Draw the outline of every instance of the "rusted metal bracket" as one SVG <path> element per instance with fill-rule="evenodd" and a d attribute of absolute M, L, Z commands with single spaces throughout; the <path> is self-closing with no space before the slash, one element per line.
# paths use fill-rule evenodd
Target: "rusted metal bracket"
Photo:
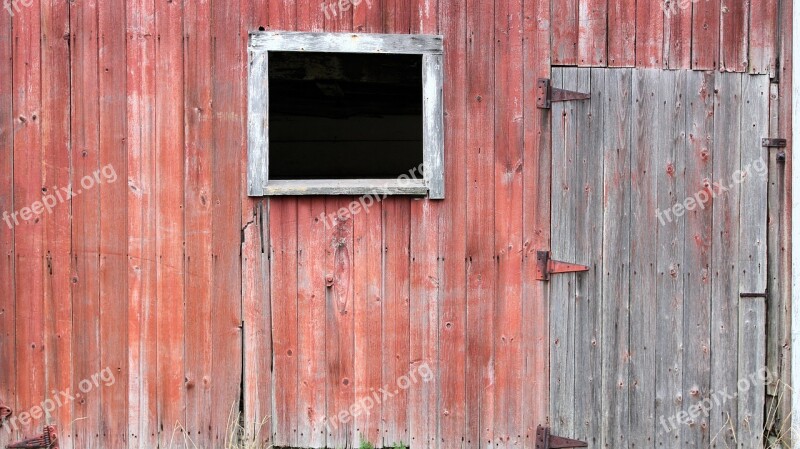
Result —
<path fill-rule="evenodd" d="M 59 446 L 56 428 L 53 426 L 45 426 L 41 436 L 32 438 L 9 444 L 6 449 L 59 449 Z"/>
<path fill-rule="evenodd" d="M 4 405 L 0 404 L 0 423 L 4 422 L 6 420 L 11 417 L 13 413 L 12 409 Z"/>
<path fill-rule="evenodd" d="M 549 281 L 550 274 L 568 273 L 581 272 L 590 271 L 588 266 L 563 262 L 551 259 L 550 251 L 537 251 L 537 262 L 536 279 L 542 281 Z"/>
<path fill-rule="evenodd" d="M 785 148 L 787 145 L 787 140 L 784 138 L 762 138 L 762 147 L 773 148 Z"/>
<path fill-rule="evenodd" d="M 538 426 L 537 431 L 536 446 L 535 444 L 536 449 L 548 449 L 571 448 L 589 447 L 587 442 L 551 435 L 551 429 L 548 427 Z"/>
<path fill-rule="evenodd" d="M 537 82 L 537 100 L 536 102 L 537 108 L 544 109 L 551 109 L 551 102 L 559 102 L 577 100 L 583 100 L 591 98 L 590 93 L 583 93 L 551 87 L 550 79 L 544 78 L 540 78 Z"/>

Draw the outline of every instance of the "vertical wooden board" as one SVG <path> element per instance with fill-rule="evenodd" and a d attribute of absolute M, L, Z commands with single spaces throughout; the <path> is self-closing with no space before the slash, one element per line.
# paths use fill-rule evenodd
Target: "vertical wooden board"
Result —
<path fill-rule="evenodd" d="M 445 164 L 448 174 L 445 179 L 447 199 L 443 204 L 439 228 L 445 230 L 440 241 L 440 262 L 442 275 L 440 281 L 439 337 L 440 357 L 439 362 L 440 394 L 439 429 L 437 444 L 453 447 L 465 447 L 466 391 L 465 377 L 466 363 L 466 285 L 465 268 L 466 202 L 466 159 L 457 149 L 466 147 L 466 66 L 463 62 L 466 55 L 466 3 L 444 1 L 441 5 L 441 31 L 445 36 L 444 67 L 448 88 L 444 91 L 445 151 Z"/>
<path fill-rule="evenodd" d="M 16 369 L 20 374 L 17 379 L 17 404 L 11 407 L 18 413 L 29 411 L 43 401 L 46 394 L 46 379 L 44 351 L 44 291 L 42 285 L 45 278 L 43 240 L 46 221 L 53 218 L 45 215 L 45 211 L 36 212 L 34 204 L 41 199 L 43 178 L 41 125 L 42 91 L 40 74 L 41 64 L 41 46 L 40 2 L 34 2 L 30 6 L 19 11 L 14 17 L 12 30 L 13 34 L 12 55 L 13 60 L 12 77 L 15 92 L 12 98 L 14 123 L 13 146 L 16 150 L 13 156 L 13 202 L 19 214 L 14 216 L 15 229 L 14 252 L 16 259 L 14 264 L 16 285 L 25 286 L 16 291 L 16 362 L 6 369 Z M 18 434 L 24 437 L 36 436 L 45 421 L 39 417 L 20 424 Z"/>
<path fill-rule="evenodd" d="M 402 198 L 388 198 L 383 201 L 384 243 L 384 259 L 383 278 L 384 294 L 382 324 L 383 364 L 382 383 L 387 389 L 382 395 L 383 401 L 382 416 L 383 426 L 383 446 L 407 445 L 409 441 L 408 420 L 408 391 L 398 387 L 398 380 L 409 372 L 410 365 L 409 350 L 410 310 L 409 306 L 410 286 L 409 280 L 410 210 L 408 199 Z"/>
<path fill-rule="evenodd" d="M 337 421 L 328 430 L 328 446 L 337 447 L 350 447 L 353 443 L 353 413 L 349 411 L 354 399 L 354 342 L 353 271 L 354 229 L 353 220 L 348 209 L 352 199 L 348 197 L 326 199 L 326 209 L 337 212 L 334 225 L 328 230 L 326 244 L 328 254 L 326 260 L 326 340 L 327 386 L 327 414 L 328 418 L 338 417 Z"/>
<path fill-rule="evenodd" d="M 720 51 L 720 19 L 721 0 L 711 0 L 692 3 L 692 64 L 691 68 L 694 70 L 717 70 Z"/>
<path fill-rule="evenodd" d="M 185 317 L 184 264 L 184 171 L 183 56 L 182 52 L 183 32 L 183 9 L 181 3 L 156 2 L 156 31 L 159 35 L 156 45 L 156 78 L 158 82 L 156 89 L 155 107 L 156 125 L 156 183 L 155 191 L 157 238 L 157 287 L 158 309 L 157 319 L 158 357 L 158 409 L 159 443 L 168 446 L 176 436 L 183 437 L 182 425 L 185 421 L 184 356 Z"/>
<path fill-rule="evenodd" d="M 298 447 L 321 448 L 326 446 L 326 405 L 326 362 L 325 358 L 326 340 L 326 285 L 325 246 L 321 243 L 326 241 L 327 233 L 331 223 L 326 215 L 325 202 L 322 198 L 306 198 L 298 200 L 298 228 L 297 232 L 298 258 L 297 265 L 298 339 L 298 406 L 296 411 L 298 418 Z"/>
<path fill-rule="evenodd" d="M 269 28 L 271 30 L 281 30 L 292 31 L 295 29 L 297 8 L 295 2 L 289 2 L 281 0 L 268 0 L 269 2 L 268 8 Z"/>
<path fill-rule="evenodd" d="M 552 49 L 551 60 L 553 65 L 576 65 L 578 60 L 579 18 L 579 0 L 566 0 L 560 4 L 557 12 L 551 16 L 550 26 L 552 35 Z"/>
<path fill-rule="evenodd" d="M 495 434 L 494 441 L 496 447 L 519 447 L 522 443 L 522 408 L 521 397 L 517 393 L 524 387 L 518 374 L 523 369 L 522 348 L 522 312 L 523 192 L 523 72 L 522 60 L 523 18 L 522 2 L 510 2 L 498 1 L 495 5 L 495 82 L 494 140 L 495 144 L 494 177 L 494 243 L 496 290 L 495 334 L 493 338 L 495 356 L 494 381 L 499 387 L 495 389 L 493 426 Z"/>
<path fill-rule="evenodd" d="M 585 0 L 579 2 L 578 11 L 578 51 L 577 64 L 580 66 L 598 66 L 602 67 L 607 65 L 608 19 L 608 4 L 607 0 Z"/>
<path fill-rule="evenodd" d="M 636 67 L 641 68 L 660 68 L 663 66 L 664 34 L 664 13 L 662 8 L 661 1 L 636 1 Z"/>
<path fill-rule="evenodd" d="M 325 8 L 330 7 L 328 2 L 322 2 L 318 4 L 315 2 L 298 2 L 296 6 L 296 27 L 297 31 L 303 31 L 318 32 L 323 31 L 325 20 Z M 363 0 L 360 4 L 362 8 L 367 7 Z M 269 0 L 258 0 L 267 2 Z"/>
<path fill-rule="evenodd" d="M 155 116 L 153 108 L 155 101 L 155 6 L 153 0 L 137 0 L 126 2 L 127 57 L 128 135 L 128 201 L 128 315 L 130 319 L 128 324 L 129 390 L 129 448 L 148 448 L 157 446 L 157 430 L 156 389 L 157 385 L 156 284 L 155 262 L 156 258 L 155 197 L 155 140 L 154 136 Z M 73 154 L 80 148 L 73 145 Z"/>
<path fill-rule="evenodd" d="M 710 395 L 711 293 L 711 276 L 713 220 L 713 209 L 711 184 L 713 176 L 714 120 L 714 74 L 709 72 L 689 72 L 687 76 L 686 92 L 687 110 L 687 145 L 685 163 L 687 199 L 690 195 L 700 201 L 694 210 L 686 212 L 683 271 L 684 289 L 683 348 L 683 401 L 682 410 L 688 413 L 689 409 L 697 406 Z M 681 443 L 683 447 L 700 448 L 709 447 L 709 417 L 704 414 L 694 417 L 692 424 L 681 426 Z"/>
<path fill-rule="evenodd" d="M 411 4 L 414 6 L 411 12 L 412 14 L 411 34 L 439 34 L 439 22 L 440 0 L 416 0 Z M 357 29 L 354 26 L 354 31 Z"/>
<path fill-rule="evenodd" d="M 631 137 L 631 260 L 630 283 L 632 294 L 630 301 L 631 382 L 630 389 L 630 399 L 631 409 L 637 412 L 630 415 L 630 445 L 634 447 L 654 447 L 655 441 L 654 428 L 656 434 L 662 432 L 655 424 L 656 415 L 655 411 L 656 347 L 658 339 L 655 333 L 657 319 L 654 296 L 646 292 L 656 292 L 656 268 L 658 245 L 657 237 L 659 230 L 658 180 L 656 162 L 659 153 L 668 149 L 654 146 L 654 130 L 661 129 L 663 116 L 657 113 L 660 104 L 658 84 L 662 71 L 652 69 L 637 70 L 633 72 L 631 104 L 633 117 L 638 118 L 632 124 Z"/>
<path fill-rule="evenodd" d="M 13 131 L 17 121 L 13 117 L 13 85 L 12 64 L 0 64 L 0 193 L 0 213 L 3 213 L 3 221 L 0 226 L 0 282 L 4 287 L 0 292 L 0 308 L 3 312 L 0 316 L 0 366 L 10 367 L 15 365 L 16 333 L 16 319 L 14 255 L 14 224 L 10 217 L 7 222 L 5 218 L 15 211 L 13 199 L 14 178 L 13 165 L 14 150 L 13 141 Z M 0 401 L 12 408 L 16 405 L 16 370 L 0 370 Z M 0 19 L 0 61 L 9 61 L 12 57 L 12 17 L 4 14 Z M 4 446 L 13 441 L 16 435 L 3 429 L 0 433 L 0 445 Z"/>
<path fill-rule="evenodd" d="M 434 201 L 422 200 L 411 201 L 410 216 L 410 333 L 409 357 L 410 361 L 407 377 L 410 381 L 408 392 L 408 404 L 409 446 L 423 448 L 437 447 L 435 438 L 437 429 L 437 384 L 436 379 L 438 356 L 438 329 L 437 324 L 439 283 L 438 246 L 440 233 L 438 219 L 439 203 Z"/>
<path fill-rule="evenodd" d="M 242 13 L 239 2 L 211 2 L 212 70 L 212 104 L 214 108 L 212 119 L 213 139 L 211 160 L 213 169 L 212 214 L 212 317 L 212 375 L 210 380 L 212 395 L 211 423 L 213 446 L 220 446 L 230 434 L 229 428 L 240 412 L 242 369 L 242 273 L 241 258 L 236 249 L 241 248 L 242 232 L 242 148 L 245 137 L 246 120 L 242 117 L 246 95 L 247 66 L 242 33 Z"/>
<path fill-rule="evenodd" d="M 748 48 L 749 52 L 748 57 L 749 63 L 747 71 L 752 74 L 769 74 L 771 78 L 776 75 L 777 39 L 776 39 L 779 28 L 779 16 L 778 8 L 779 2 L 766 0 L 749 0 L 750 7 L 749 20 Z M 789 35 L 786 30 L 781 33 L 785 36 Z"/>
<path fill-rule="evenodd" d="M 43 195 L 56 204 L 44 221 L 45 229 L 44 241 L 46 258 L 44 290 L 46 323 L 45 334 L 46 391 L 62 390 L 72 385 L 72 302 L 70 292 L 71 212 L 69 203 L 58 202 L 59 186 L 70 185 L 70 143 L 69 124 L 70 120 L 69 43 L 64 37 L 69 30 L 69 18 L 68 3 L 52 1 L 43 4 L 41 12 L 42 40 L 42 101 Z M 71 406 L 63 406 L 51 411 L 48 420 L 64 431 L 59 434 L 60 448 L 69 449 L 73 447 L 72 434 L 68 428 L 73 419 Z M 4 95 L 0 86 L 0 96 Z M 124 414 L 124 408 L 118 412 Z"/>
<path fill-rule="evenodd" d="M 692 33 L 692 15 L 691 4 L 677 0 L 672 0 L 662 8 L 664 11 L 664 19 L 663 60 L 662 67 L 670 69 L 687 69 L 691 67 Z M 686 7 L 679 8 L 680 5 L 686 5 Z"/>
<path fill-rule="evenodd" d="M 210 432 L 211 418 L 208 412 L 212 405 L 211 385 L 203 380 L 212 375 L 212 295 L 212 193 L 213 189 L 212 154 L 213 130 L 212 126 L 211 37 L 208 32 L 211 18 L 210 3 L 186 2 L 183 23 L 185 36 L 184 53 L 185 86 L 184 93 L 185 151 L 185 239 L 186 245 L 184 262 L 186 276 L 185 293 L 187 326 L 185 339 L 186 417 L 185 427 L 188 440 L 201 447 L 209 446 L 213 443 Z"/>
<path fill-rule="evenodd" d="M 764 433 L 766 390 L 765 380 L 766 346 L 766 303 L 764 298 L 742 298 L 739 305 L 739 315 L 738 324 L 739 328 L 738 389 L 738 427 L 737 440 L 740 447 L 764 447 L 763 437 Z"/>
<path fill-rule="evenodd" d="M 273 418 L 275 426 L 274 444 L 284 447 L 297 447 L 297 432 L 298 420 L 297 416 L 298 380 L 298 336 L 297 255 L 298 245 L 297 198 L 281 198 L 271 200 L 269 219 L 270 233 L 271 269 L 272 333 L 274 356 L 273 368 L 274 376 L 274 399 Z"/>
<path fill-rule="evenodd" d="M 739 293 L 765 293 L 767 288 L 767 238 L 768 196 L 767 173 L 769 156 L 766 148 L 760 145 L 759 136 L 769 135 L 769 81 L 767 76 L 753 76 L 743 75 L 742 92 L 740 180 L 738 175 L 734 174 L 733 181 L 740 181 L 739 268 Z M 738 435 L 739 443 L 748 446 L 763 446 L 764 412 L 766 386 L 763 381 L 752 381 L 766 365 L 766 304 L 764 298 L 742 298 L 739 302 L 739 374 L 740 386 Z M 751 380 L 750 389 L 741 389 L 741 381 L 744 377 Z"/>
<path fill-rule="evenodd" d="M 632 78 L 631 69 L 608 71 L 606 78 L 607 101 L 603 112 L 606 131 L 604 137 L 604 184 L 605 212 L 603 220 L 603 264 L 602 345 L 604 353 L 602 364 L 602 399 L 608 417 L 601 436 L 601 444 L 608 447 L 623 447 L 628 445 L 629 433 L 629 335 L 630 293 L 629 289 L 630 269 L 630 192 L 631 110 L 630 106 Z"/>
<path fill-rule="evenodd" d="M 98 4 L 98 16 L 100 45 L 98 63 L 100 68 L 99 87 L 100 103 L 99 114 L 99 176 L 93 173 L 100 196 L 100 253 L 99 257 L 100 297 L 100 332 L 101 370 L 110 370 L 114 378 L 114 385 L 101 387 L 97 397 L 101 404 L 101 427 L 99 443 L 101 447 L 121 447 L 127 444 L 128 374 L 127 334 L 128 318 L 127 304 L 119 299 L 119 291 L 127 291 L 126 263 L 125 254 L 127 249 L 125 220 L 127 216 L 127 187 L 124 181 L 127 177 L 126 112 L 126 47 L 125 16 L 119 12 L 125 8 L 122 0 L 110 0 Z"/>
<path fill-rule="evenodd" d="M 99 267 L 98 252 L 100 240 L 99 189 L 91 189 L 72 198 L 73 224 L 72 229 L 73 363 L 74 368 L 72 389 L 76 392 L 80 381 L 100 371 L 99 324 Z M 70 4 L 71 72 L 72 93 L 71 116 L 71 164 L 73 173 L 71 186 L 75 194 L 83 188 L 79 181 L 99 168 L 98 139 L 99 98 L 97 26 L 98 14 L 96 1 Z M 74 416 L 86 419 L 73 421 L 74 446 L 79 447 L 100 447 L 97 438 L 97 432 L 100 427 L 100 399 L 96 396 L 74 404 Z"/>
<path fill-rule="evenodd" d="M 382 308 L 384 301 L 384 294 L 382 286 L 383 254 L 382 229 L 383 225 L 383 217 L 382 204 L 378 201 L 367 214 L 362 214 L 367 223 L 365 231 L 366 243 L 368 250 L 366 265 L 356 265 L 359 271 L 365 271 L 367 284 L 366 295 L 366 305 L 364 318 L 367 322 L 365 326 L 366 338 L 361 339 L 369 348 L 365 354 L 366 369 L 364 375 L 365 385 L 373 399 L 374 404 L 371 410 L 364 417 L 364 421 L 362 426 L 364 438 L 372 444 L 377 446 L 381 441 L 382 437 L 381 433 L 382 405 L 375 397 L 375 393 L 382 387 L 382 353 L 378 350 L 382 344 Z M 356 354 L 362 354 L 360 350 L 356 339 Z M 360 423 L 357 419 L 356 426 L 358 427 Z"/>
<path fill-rule="evenodd" d="M 601 352 L 600 305 L 602 301 L 602 269 L 601 262 L 603 210 L 603 158 L 596 155 L 602 149 L 604 126 L 603 110 L 605 98 L 605 69 L 579 69 L 578 88 L 591 93 L 591 98 L 579 110 L 577 126 L 578 131 L 576 156 L 577 174 L 573 187 L 575 191 L 575 209 L 586 212 L 576 214 L 576 262 L 587 264 L 591 271 L 576 275 L 575 339 L 575 394 L 574 399 L 575 421 L 575 437 L 594 445 L 599 443 L 600 430 L 602 422 L 601 385 Z"/>
<path fill-rule="evenodd" d="M 737 390 L 737 371 L 729 369 L 737 359 L 739 302 L 739 210 L 740 195 L 739 186 L 731 183 L 732 174 L 740 168 L 740 113 L 742 88 L 740 75 L 717 73 L 715 83 L 714 135 L 714 145 L 712 150 L 714 183 L 712 257 L 711 347 L 711 390 L 717 392 L 726 391 L 730 393 Z M 710 429 L 711 445 L 735 447 L 738 418 L 736 402 L 728 401 L 711 410 Z"/>
<path fill-rule="evenodd" d="M 746 72 L 748 67 L 748 53 L 750 0 L 721 0 L 720 47 L 720 58 L 719 67 L 721 71 L 734 72 Z M 757 24 L 757 27 L 768 26 L 767 24 Z"/>
<path fill-rule="evenodd" d="M 535 279 L 536 261 L 536 251 L 549 248 L 551 195 L 550 182 L 551 173 L 550 112 L 538 109 L 533 100 L 536 96 L 538 77 L 550 77 L 550 33 L 548 27 L 538 26 L 549 21 L 551 10 L 550 1 L 523 1 L 524 17 L 523 63 L 528 69 L 523 72 L 524 100 L 523 211 L 523 229 L 524 247 L 522 288 L 523 292 L 522 328 L 524 364 L 522 374 L 525 387 L 522 391 L 524 447 L 529 448 L 535 447 L 537 425 L 547 421 L 549 412 L 549 298 L 547 285 Z"/>
<path fill-rule="evenodd" d="M 636 3 L 632 0 L 624 1 L 609 1 L 608 6 L 608 67 L 631 67 L 636 65 L 636 34 L 637 30 Z"/>
<path fill-rule="evenodd" d="M 495 64 L 494 51 L 495 33 L 492 21 L 486 19 L 495 16 L 494 2 L 471 0 L 467 2 L 467 52 L 465 61 L 467 74 L 467 140 L 466 144 L 467 176 L 466 268 L 467 280 L 467 346 L 466 389 L 467 445 L 483 445 L 492 446 L 494 440 L 493 423 L 494 395 L 493 370 L 494 358 L 492 340 L 495 331 L 494 326 L 496 283 L 494 276 L 495 265 L 493 232 L 494 228 L 494 124 L 495 86 L 494 72 L 486 68 Z"/>
<path fill-rule="evenodd" d="M 682 389 L 683 354 L 684 284 L 681 274 L 684 258 L 685 222 L 684 212 L 676 212 L 676 204 L 686 204 L 685 173 L 685 142 L 686 110 L 685 103 L 686 71 L 663 72 L 654 82 L 657 102 L 655 121 L 649 138 L 655 145 L 656 159 L 653 167 L 656 177 L 658 211 L 672 210 L 675 215 L 670 215 L 657 227 L 656 280 L 655 300 L 656 316 L 656 330 L 655 397 L 655 416 L 675 417 L 681 411 L 684 393 Z M 674 446 L 680 443 L 680 432 L 676 429 L 671 432 L 663 432 L 656 435 L 656 446 Z"/>
<path fill-rule="evenodd" d="M 366 32 L 366 33 L 381 32 L 383 28 L 382 17 L 382 9 L 380 0 L 370 0 L 369 2 L 363 0 L 353 5 L 353 32 Z"/>
<path fill-rule="evenodd" d="M 767 244 L 767 185 L 768 151 L 761 144 L 761 138 L 769 134 L 769 80 L 767 76 L 743 76 L 742 87 L 741 141 L 741 171 L 733 173 L 732 181 L 741 184 L 740 188 L 741 196 L 739 237 L 740 293 L 762 293 L 766 291 L 767 276 L 766 272 Z"/>
<path fill-rule="evenodd" d="M 552 196 L 552 257 L 557 260 L 576 261 L 576 202 L 579 189 L 573 187 L 578 171 L 577 151 L 578 137 L 578 115 L 586 112 L 585 102 L 560 102 L 553 104 L 552 113 Z M 575 434 L 575 340 L 576 274 L 564 274 L 550 278 L 550 388 L 552 427 L 555 434 L 570 435 Z M 578 91 L 578 68 L 553 68 L 553 87 L 574 91 Z"/>

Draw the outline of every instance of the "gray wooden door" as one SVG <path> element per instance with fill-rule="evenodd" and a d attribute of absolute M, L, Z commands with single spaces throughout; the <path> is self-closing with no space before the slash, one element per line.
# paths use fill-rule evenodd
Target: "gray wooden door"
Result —
<path fill-rule="evenodd" d="M 552 86 L 591 94 L 591 99 L 552 104 L 552 254 L 555 259 L 591 266 L 588 273 L 555 275 L 550 282 L 551 324 L 551 418 L 554 433 L 587 440 L 590 448 L 762 447 L 765 396 L 766 330 L 765 294 L 767 282 L 767 152 L 760 139 L 768 136 L 769 80 L 767 76 L 663 70 L 553 68 Z"/>

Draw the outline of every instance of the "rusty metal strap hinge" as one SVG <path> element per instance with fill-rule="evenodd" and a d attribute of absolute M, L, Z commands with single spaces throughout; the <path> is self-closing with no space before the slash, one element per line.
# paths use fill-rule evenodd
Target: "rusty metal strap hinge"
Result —
<path fill-rule="evenodd" d="M 540 78 L 537 82 L 537 100 L 536 102 L 537 108 L 544 109 L 550 109 L 553 102 L 558 102 L 589 99 L 592 96 L 588 93 L 581 93 L 552 87 L 551 84 L 550 79 L 544 78 Z"/>
<path fill-rule="evenodd" d="M 45 426 L 42 435 L 37 437 L 32 438 L 9 444 L 6 449 L 59 449 L 59 446 L 56 428 L 53 426 Z"/>
<path fill-rule="evenodd" d="M 549 449 L 572 448 L 588 447 L 588 443 L 583 441 L 575 440 L 557 436 L 551 435 L 551 429 L 548 427 L 538 426 L 536 440 L 536 449 Z"/>
<path fill-rule="evenodd" d="M 581 272 L 590 271 L 588 266 L 563 262 L 551 259 L 550 251 L 537 251 L 537 262 L 536 279 L 542 281 L 548 281 L 551 274 L 568 273 Z"/>

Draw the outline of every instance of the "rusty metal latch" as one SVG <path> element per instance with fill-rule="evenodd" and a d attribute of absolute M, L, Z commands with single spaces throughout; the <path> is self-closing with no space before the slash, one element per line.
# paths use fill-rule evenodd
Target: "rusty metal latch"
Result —
<path fill-rule="evenodd" d="M 583 100 L 591 98 L 590 93 L 583 93 L 551 87 L 550 79 L 544 78 L 540 78 L 537 82 L 537 100 L 536 102 L 537 108 L 544 109 L 551 109 L 551 102 L 559 102 L 577 100 Z"/>
<path fill-rule="evenodd" d="M 588 443 L 583 441 L 575 440 L 557 436 L 551 435 L 551 429 L 548 427 L 538 426 L 537 430 L 536 449 L 546 449 L 569 448 L 573 448 L 588 447 Z"/>
<path fill-rule="evenodd" d="M 537 251 L 537 267 L 536 280 L 549 281 L 550 274 L 568 273 L 581 272 L 590 271 L 588 266 L 563 262 L 551 259 L 550 251 Z"/>
<path fill-rule="evenodd" d="M 32 438 L 9 444 L 6 449 L 59 449 L 58 439 L 56 429 L 54 426 L 45 426 L 41 436 Z"/>
<path fill-rule="evenodd" d="M 773 148 L 785 148 L 787 145 L 787 140 L 784 138 L 762 138 L 762 147 Z"/>

